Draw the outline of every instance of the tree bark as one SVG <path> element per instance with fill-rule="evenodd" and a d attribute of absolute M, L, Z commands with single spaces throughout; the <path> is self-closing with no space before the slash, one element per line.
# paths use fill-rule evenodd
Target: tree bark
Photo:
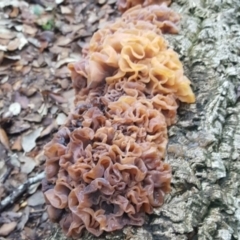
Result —
<path fill-rule="evenodd" d="M 186 74 L 192 82 L 194 91 L 197 97 L 196 104 L 188 105 L 181 105 L 178 116 L 178 122 L 169 129 L 169 141 L 166 161 L 170 163 L 173 169 L 172 192 L 166 198 L 165 204 L 160 208 L 155 210 L 143 227 L 138 228 L 128 227 L 123 230 L 104 235 L 98 239 L 86 232 L 82 239 L 90 240 L 97 239 L 160 240 L 177 240 L 194 239 L 207 240 L 216 239 L 229 240 L 240 239 L 240 109 L 240 104 L 238 100 L 240 91 L 239 85 L 240 81 L 240 0 L 176 0 L 171 7 L 182 15 L 179 35 L 167 35 L 170 44 L 180 55 L 184 65 Z M 60 231 L 54 230 L 49 240 L 61 240 L 66 239 Z"/>

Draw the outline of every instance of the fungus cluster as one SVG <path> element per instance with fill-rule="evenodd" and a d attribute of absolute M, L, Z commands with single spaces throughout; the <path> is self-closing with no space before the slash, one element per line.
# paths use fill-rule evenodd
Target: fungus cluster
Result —
<path fill-rule="evenodd" d="M 166 4 L 167 6 L 171 4 L 171 0 L 119 0 L 117 1 L 118 7 L 118 9 L 122 12 L 126 11 L 128 9 L 140 4 L 144 7 L 149 6 L 147 5 L 159 4 L 157 5 L 162 4 Z"/>
<path fill-rule="evenodd" d="M 169 48 L 161 33 L 166 32 L 175 33 L 177 29 L 175 23 L 179 20 L 179 16 L 163 4 L 147 6 L 143 8 L 139 5 L 130 9 L 114 22 L 110 23 L 94 34 L 87 48 L 83 50 L 84 56 L 83 60 L 69 65 L 71 72 L 73 85 L 76 91 L 75 110 L 69 114 L 68 121 L 65 125 L 61 127 L 52 140 L 45 146 L 46 166 L 46 181 L 43 188 L 48 210 L 49 217 L 52 221 L 59 222 L 65 234 L 70 237 L 79 237 L 85 229 L 97 236 L 101 235 L 103 231 L 110 232 L 122 228 L 126 225 L 141 226 L 144 222 L 145 214 L 151 214 L 154 207 L 160 207 L 163 203 L 165 194 L 170 191 L 171 171 L 170 166 L 163 161 L 168 140 L 167 127 L 173 124 L 176 120 L 176 112 L 180 101 L 190 103 L 194 102 L 195 98 L 190 86 L 190 82 L 184 74 L 182 65 L 177 54 Z M 130 2 L 135 1 L 119 1 L 120 6 Z"/>

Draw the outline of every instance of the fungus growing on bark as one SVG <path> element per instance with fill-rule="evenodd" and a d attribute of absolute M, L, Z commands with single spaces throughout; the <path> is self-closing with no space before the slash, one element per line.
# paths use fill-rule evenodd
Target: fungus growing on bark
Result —
<path fill-rule="evenodd" d="M 190 82 L 184 75 L 183 68 L 177 54 L 171 49 L 163 38 L 162 31 L 176 32 L 175 22 L 180 18 L 164 5 L 155 5 L 144 8 L 137 6 L 124 13 L 122 17 L 94 34 L 85 53 L 83 61 L 69 64 L 72 75 L 73 85 L 76 91 L 75 110 L 69 116 L 68 121 L 55 135 L 52 141 L 45 146 L 46 164 L 46 179 L 48 186 L 44 191 L 50 219 L 54 221 L 59 221 L 62 228 L 67 236 L 76 237 L 80 236 L 85 228 L 94 235 L 99 236 L 103 231 L 110 232 L 122 228 L 126 225 L 141 226 L 144 222 L 145 214 L 151 214 L 154 207 L 160 207 L 163 203 L 165 194 L 170 191 L 171 171 L 169 164 L 163 162 L 168 138 L 166 128 L 176 122 L 176 112 L 180 101 L 190 103 L 194 102 L 195 98 L 190 86 Z"/>
<path fill-rule="evenodd" d="M 123 12 L 130 8 L 131 8 L 137 5 L 142 5 L 144 7 L 155 4 L 157 5 L 162 4 L 166 4 L 167 6 L 171 4 L 171 0 L 119 0 L 117 1 L 118 9 L 122 12 Z"/>

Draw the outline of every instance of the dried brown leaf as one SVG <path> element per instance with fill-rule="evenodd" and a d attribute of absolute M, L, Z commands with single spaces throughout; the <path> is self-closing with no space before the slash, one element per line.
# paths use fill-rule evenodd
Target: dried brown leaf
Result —
<path fill-rule="evenodd" d="M 14 142 L 11 148 L 12 150 L 21 151 L 22 149 L 21 140 L 21 136 L 19 136 Z"/>
<path fill-rule="evenodd" d="M 35 35 L 37 32 L 39 30 L 35 27 L 29 25 L 23 24 L 23 32 L 28 34 L 31 35 Z"/>
<path fill-rule="evenodd" d="M 29 100 L 26 96 L 21 95 L 19 92 L 16 92 L 15 95 L 15 101 L 19 103 L 23 109 L 24 109 L 28 108 Z"/>
<path fill-rule="evenodd" d="M 10 41 L 8 44 L 7 49 L 10 51 L 15 51 L 17 48 L 18 50 L 18 48 L 20 45 L 20 39 L 16 38 L 15 39 Z"/>
<path fill-rule="evenodd" d="M 13 90 L 15 91 L 19 90 L 22 84 L 22 80 L 19 80 L 13 84 Z"/>
<path fill-rule="evenodd" d="M 58 93 L 55 93 L 51 91 L 47 90 L 43 90 L 42 93 L 43 97 L 46 98 L 48 96 L 54 100 L 59 103 L 64 103 L 68 101 L 63 97 L 63 96 Z"/>
<path fill-rule="evenodd" d="M 17 168 L 20 168 L 21 164 L 20 165 L 19 159 L 17 154 L 12 154 L 10 157 L 10 161 L 11 165 Z"/>
<path fill-rule="evenodd" d="M 42 48 L 41 47 L 42 44 L 40 43 L 42 42 L 35 38 L 30 38 L 32 37 L 28 38 L 28 41 L 34 46 L 38 48 Z"/>
<path fill-rule="evenodd" d="M 5 58 L 13 60 L 20 60 L 21 58 L 21 56 L 19 55 L 12 55 L 4 54 L 4 58 Z"/>
<path fill-rule="evenodd" d="M 56 121 L 58 125 L 62 125 L 66 123 L 67 119 L 67 116 L 63 113 L 59 113 L 56 119 Z"/>
<path fill-rule="evenodd" d="M 13 32 L 3 28 L 1 29 L 0 30 L 0 39 L 6 39 L 10 40 L 14 38 L 16 35 L 17 34 Z"/>
<path fill-rule="evenodd" d="M 58 128 L 58 126 L 55 120 L 53 122 L 42 131 L 40 137 L 43 137 L 49 135 L 50 133 Z"/>
<path fill-rule="evenodd" d="M 56 5 L 57 4 L 60 4 L 65 1 L 63 0 L 55 0 Z"/>
<path fill-rule="evenodd" d="M 5 148 L 9 150 L 10 148 L 9 140 L 7 135 L 4 129 L 0 128 L 0 141 L 4 146 Z"/>
<path fill-rule="evenodd" d="M 42 116 L 40 114 L 36 113 L 31 113 L 29 114 L 23 119 L 29 121 L 30 122 L 34 122 L 38 123 L 42 121 Z"/>
<path fill-rule="evenodd" d="M 73 110 L 74 109 L 74 105 L 75 93 L 74 89 L 72 89 L 68 91 L 64 91 L 63 96 L 64 98 L 68 100 L 68 104 L 67 107 L 69 112 Z"/>
<path fill-rule="evenodd" d="M 63 65 L 65 65 L 71 62 L 75 62 L 77 60 L 74 58 L 65 58 L 63 59 L 62 59 L 56 63 L 55 68 L 59 68 Z"/>
<path fill-rule="evenodd" d="M 71 14 L 72 13 L 72 9 L 67 6 L 63 6 L 59 7 L 61 8 L 61 13 L 64 14 Z"/>
<path fill-rule="evenodd" d="M 28 7 L 29 5 L 27 2 L 23 1 L 16 0 L 12 0 L 10 1 L 6 0 L 4 1 L 0 1 L 0 8 L 3 8 L 8 6 L 19 7 Z"/>
<path fill-rule="evenodd" d="M 27 130 L 31 127 L 29 123 L 21 120 L 19 121 L 14 121 L 12 125 L 11 124 L 10 128 L 7 129 L 7 132 L 10 134 L 15 134 L 20 133 Z"/>
<path fill-rule="evenodd" d="M 61 68 L 55 70 L 55 76 L 61 78 L 71 77 L 70 76 L 70 71 L 67 66 L 65 66 Z"/>
<path fill-rule="evenodd" d="M 21 165 L 21 172 L 24 173 L 28 174 L 32 172 L 36 165 L 36 163 L 33 158 L 28 157 L 24 155 L 20 155 L 22 156 L 19 156 L 19 160 L 22 164 Z"/>
<path fill-rule="evenodd" d="M 22 74 L 24 75 L 28 74 L 31 70 L 31 66 L 24 66 L 22 69 Z"/>
<path fill-rule="evenodd" d="M 65 90 L 66 89 L 70 86 L 71 86 L 71 85 L 68 79 L 58 79 L 57 82 L 61 87 L 61 88 Z"/>
<path fill-rule="evenodd" d="M 50 31 L 44 31 L 40 33 L 37 35 L 37 36 L 40 41 L 44 41 L 45 43 L 45 41 L 49 43 L 53 42 L 55 38 L 55 36 L 54 32 Z"/>
<path fill-rule="evenodd" d="M 62 36 L 60 36 L 57 40 L 56 45 L 61 46 L 65 46 L 69 44 L 71 41 L 72 43 L 72 39 L 68 37 Z"/>
<path fill-rule="evenodd" d="M 13 7 L 12 11 L 9 16 L 12 18 L 14 18 L 18 16 L 19 12 L 19 8 L 17 7 Z"/>
<path fill-rule="evenodd" d="M 5 93 L 13 91 L 12 90 L 12 85 L 7 82 L 1 85 L 0 86 L 1 90 L 3 90 L 3 92 L 7 92 Z"/>
<path fill-rule="evenodd" d="M 2 63 L 4 56 L 4 52 L 2 51 L 0 51 L 0 65 Z"/>
<path fill-rule="evenodd" d="M 35 192 L 32 196 L 29 197 L 27 201 L 29 206 L 35 207 L 36 206 L 44 204 L 45 202 L 44 196 L 42 192 L 40 191 Z"/>
<path fill-rule="evenodd" d="M 43 129 L 43 127 L 39 127 L 41 128 L 38 128 L 22 136 L 22 141 L 21 141 L 24 152 L 30 152 L 36 145 L 36 141 L 37 139 L 40 135 Z"/>
<path fill-rule="evenodd" d="M 26 207 L 23 212 L 21 219 L 21 220 L 18 224 L 18 230 L 23 230 L 23 229 L 28 221 L 29 219 L 30 212 L 30 208 L 28 207 Z"/>
<path fill-rule="evenodd" d="M 30 86 L 31 87 L 28 87 L 24 88 L 26 87 L 21 87 L 19 91 L 21 91 L 19 92 L 27 96 L 28 97 L 29 97 L 36 93 L 38 89 L 36 87 Z"/>
<path fill-rule="evenodd" d="M 11 223 L 6 223 L 1 226 L 0 229 L 0 236 L 6 236 L 8 235 L 16 228 L 17 224 L 16 222 L 9 222 Z"/>

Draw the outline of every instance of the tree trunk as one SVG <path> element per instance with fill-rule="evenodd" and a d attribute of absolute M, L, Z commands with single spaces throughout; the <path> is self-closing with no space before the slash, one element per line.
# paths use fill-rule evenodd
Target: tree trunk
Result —
<path fill-rule="evenodd" d="M 99 238 L 94 237 L 86 232 L 82 239 L 101 239 L 155 240 L 216 239 L 229 240 L 240 239 L 240 109 L 240 104 L 238 100 L 240 89 L 239 85 L 240 79 L 240 0 L 176 0 L 171 7 L 182 15 L 179 35 L 167 35 L 170 44 L 180 55 L 184 65 L 186 74 L 193 83 L 193 88 L 197 97 L 196 104 L 181 106 L 178 113 L 179 119 L 177 123 L 169 129 L 169 143 L 166 161 L 170 163 L 173 169 L 172 192 L 166 198 L 165 204 L 160 208 L 155 210 L 143 227 L 139 228 L 128 227 L 123 230 L 104 235 Z M 59 240 L 66 239 L 61 232 L 54 228 L 53 235 L 48 240 Z"/>

